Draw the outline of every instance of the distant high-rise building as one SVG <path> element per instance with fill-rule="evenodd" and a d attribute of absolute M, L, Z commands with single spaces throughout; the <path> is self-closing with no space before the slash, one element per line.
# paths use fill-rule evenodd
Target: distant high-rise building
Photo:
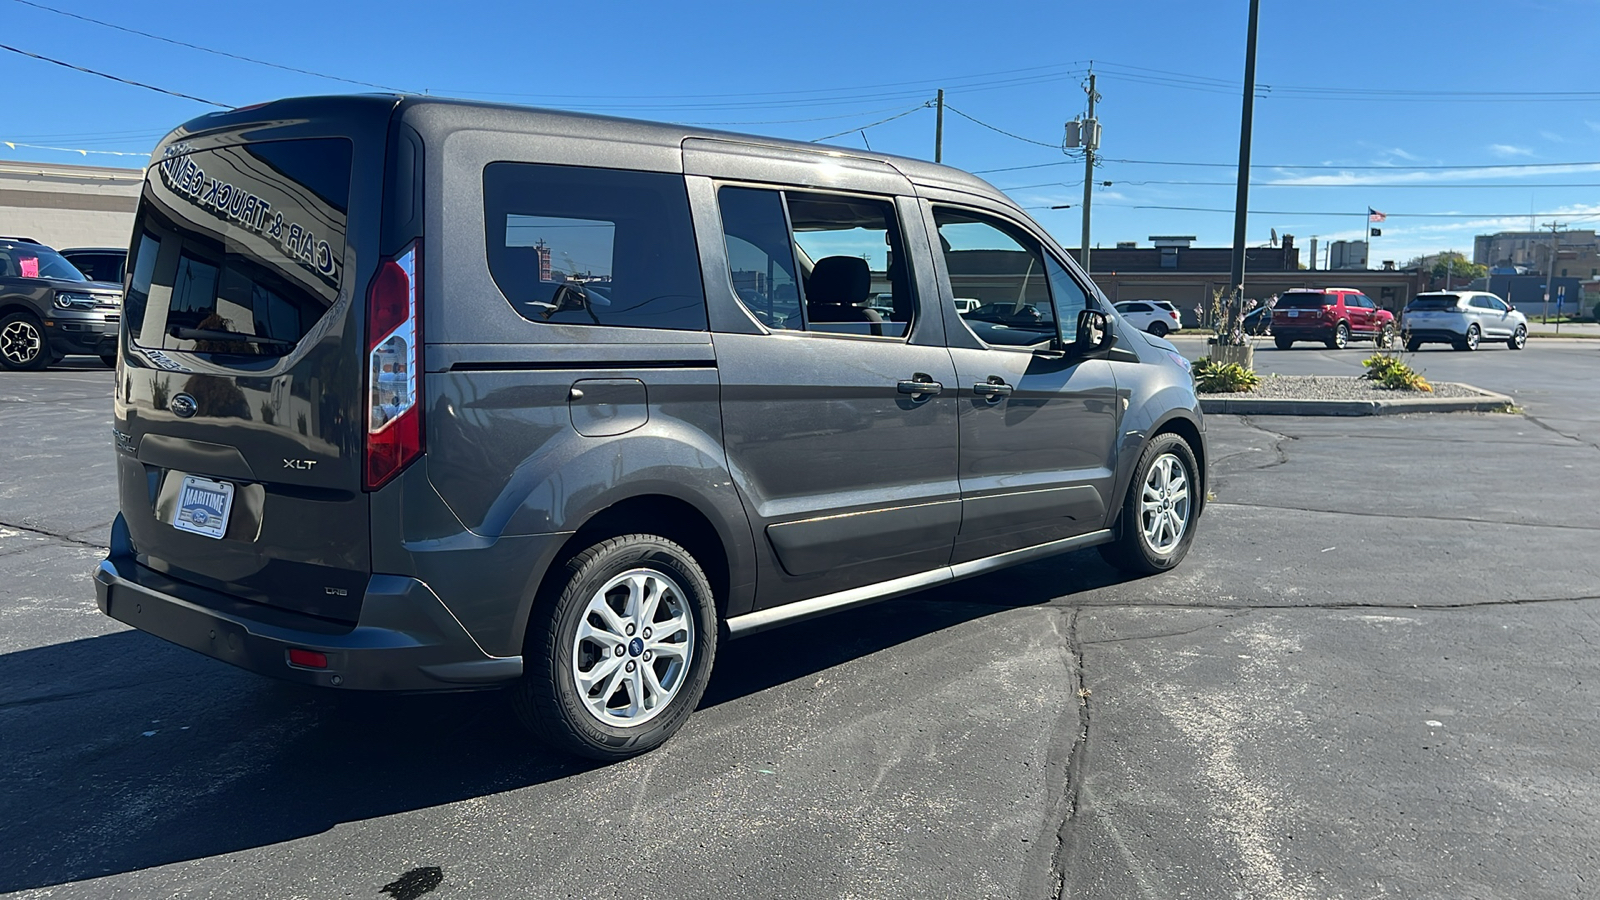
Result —
<path fill-rule="evenodd" d="M 1533 272 L 1548 273 L 1554 268 L 1559 276 L 1564 267 L 1574 277 L 1590 277 L 1592 269 L 1600 268 L 1600 241 L 1595 230 L 1569 230 L 1557 232 L 1558 260 L 1551 266 L 1552 233 L 1546 230 L 1504 232 L 1475 236 L 1473 262 L 1491 267 L 1525 267 Z"/>

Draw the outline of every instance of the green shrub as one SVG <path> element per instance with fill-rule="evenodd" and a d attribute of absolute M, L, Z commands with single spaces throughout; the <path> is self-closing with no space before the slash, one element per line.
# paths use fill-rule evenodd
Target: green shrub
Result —
<path fill-rule="evenodd" d="M 1387 389 L 1432 392 L 1432 387 L 1423 376 L 1404 363 L 1397 355 L 1385 354 L 1375 354 L 1362 362 L 1367 371 L 1363 378 L 1375 381 L 1381 386 Z"/>
<path fill-rule="evenodd" d="M 1191 368 L 1198 392 L 1206 393 L 1227 393 L 1252 391 L 1260 384 L 1261 378 L 1257 373 L 1236 363 L 1217 364 L 1208 356 L 1196 361 Z"/>

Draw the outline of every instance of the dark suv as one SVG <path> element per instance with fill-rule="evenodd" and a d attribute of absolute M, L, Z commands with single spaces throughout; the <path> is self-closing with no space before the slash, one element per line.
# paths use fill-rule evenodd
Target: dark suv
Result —
<path fill-rule="evenodd" d="M 111 617 L 257 673 L 343 690 L 450 690 L 507 685 L 517 714 L 539 738 L 568 751 L 611 760 L 650 749 L 673 733 L 699 701 L 721 640 L 1087 546 L 1130 573 L 1161 573 L 1185 558 L 1206 498 L 1204 425 L 1186 362 L 1169 343 L 1123 326 L 1072 258 L 1007 197 L 976 177 L 925 162 L 675 126 L 415 97 L 292 99 L 193 119 L 159 144 L 137 210 L 114 407 L 120 496 L 108 557 L 95 573 L 99 606 Z"/>
<path fill-rule="evenodd" d="M 67 354 L 99 355 L 107 365 L 114 365 L 122 289 L 120 284 L 91 281 L 53 249 L 29 240 L 0 239 L 0 367 L 11 370 L 43 369 Z"/>
<path fill-rule="evenodd" d="M 1293 290 L 1282 293 L 1272 311 L 1271 329 L 1277 349 L 1288 349 L 1297 341 L 1317 341 L 1332 349 L 1343 349 L 1352 341 L 1373 341 L 1380 349 L 1390 346 L 1396 334 L 1395 317 L 1390 311 L 1380 308 L 1358 290 L 1346 288 L 1328 288 L 1316 290 Z"/>

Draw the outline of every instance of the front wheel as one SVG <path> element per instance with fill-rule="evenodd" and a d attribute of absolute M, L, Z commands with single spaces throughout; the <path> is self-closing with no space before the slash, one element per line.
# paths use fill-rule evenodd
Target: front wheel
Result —
<path fill-rule="evenodd" d="M 99 357 L 103 364 L 109 368 L 115 368 L 117 363 L 118 357 L 116 353 L 108 353 L 106 354 L 100 354 Z"/>
<path fill-rule="evenodd" d="M 1172 569 L 1184 558 L 1193 540 L 1194 526 L 1201 507 L 1203 486 L 1200 481 L 1195 457 L 1187 442 L 1175 434 L 1167 433 L 1154 437 L 1142 453 L 1120 515 L 1120 534 L 1114 542 L 1100 545 L 1102 556 L 1115 567 L 1135 575 L 1155 574 Z"/>
<path fill-rule="evenodd" d="M 1525 325 L 1518 325 L 1514 332 L 1508 340 L 1508 347 L 1513 350 L 1520 350 L 1525 347 L 1527 339 L 1527 329 Z"/>
<path fill-rule="evenodd" d="M 47 367 L 55 360 L 40 320 L 29 312 L 19 310 L 0 319 L 0 366 L 12 370 L 39 370 Z"/>
<path fill-rule="evenodd" d="M 1344 322 L 1339 322 L 1331 338 L 1328 339 L 1327 346 L 1330 349 L 1345 349 L 1348 345 L 1350 337 L 1350 330 L 1348 324 Z"/>
<path fill-rule="evenodd" d="M 555 749 L 604 761 L 620 760 L 654 749 L 674 734 L 697 705 L 708 681 L 715 654 L 717 632 L 715 603 L 708 579 L 694 557 L 681 546 L 659 535 L 631 534 L 605 540 L 576 555 L 565 567 L 559 595 L 542 598 L 531 615 L 525 650 L 525 674 L 512 693 L 513 706 L 520 720 L 539 740 Z"/>
<path fill-rule="evenodd" d="M 1157 337 L 1165 337 L 1169 330 L 1167 326 L 1162 322 L 1156 321 L 1151 324 L 1147 331 Z"/>

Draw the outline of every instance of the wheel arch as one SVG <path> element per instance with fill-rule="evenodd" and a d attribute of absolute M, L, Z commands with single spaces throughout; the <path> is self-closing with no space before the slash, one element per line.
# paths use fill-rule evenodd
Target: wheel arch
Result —
<path fill-rule="evenodd" d="M 567 539 L 553 557 L 523 615 L 524 641 L 531 608 L 561 591 L 566 564 L 583 550 L 610 538 L 633 533 L 655 534 L 678 543 L 691 554 L 703 569 L 712 588 L 719 622 L 727 620 L 730 607 L 738 608 L 740 599 L 732 595 L 737 591 L 743 594 L 746 588 L 735 575 L 735 568 L 745 563 L 734 536 L 719 529 L 707 512 L 685 498 L 662 492 L 632 494 L 595 511 Z M 729 530 L 739 523 L 728 523 Z"/>

